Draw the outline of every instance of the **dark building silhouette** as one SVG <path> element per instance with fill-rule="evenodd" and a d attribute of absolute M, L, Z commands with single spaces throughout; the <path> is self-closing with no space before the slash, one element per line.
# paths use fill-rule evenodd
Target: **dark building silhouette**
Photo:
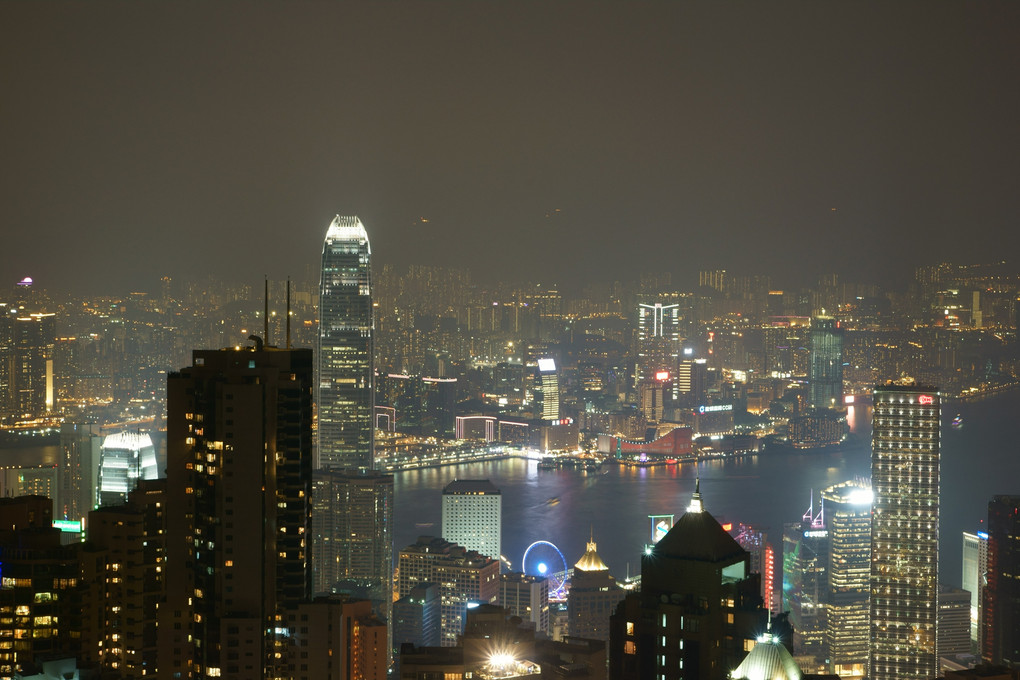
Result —
<path fill-rule="evenodd" d="M 843 333 L 837 321 L 830 317 L 817 317 L 812 320 L 810 335 L 810 371 L 809 375 L 810 393 L 810 405 L 815 408 L 843 408 Z"/>
<path fill-rule="evenodd" d="M 307 542 L 310 533 L 312 384 L 312 350 L 306 349 L 284 350 L 263 346 L 256 338 L 256 348 L 194 351 L 192 366 L 168 376 L 168 472 L 167 599 L 160 613 L 160 672 L 169 677 L 275 678 L 286 655 L 286 611 L 311 599 L 311 573 Z"/>
<path fill-rule="evenodd" d="M 993 497 L 988 506 L 987 582 L 984 592 L 982 619 L 983 617 L 982 658 L 993 664 L 1020 665 L 1020 496 L 998 495 Z"/>
<path fill-rule="evenodd" d="M 642 560 L 642 582 L 640 592 L 628 594 L 618 607 L 610 621 L 610 677 L 621 680 L 664 679 L 723 679 L 738 666 L 758 636 L 765 631 L 767 616 L 760 593 L 759 576 L 750 572 L 750 556 L 703 507 L 700 491 L 696 490 L 688 510 Z"/>

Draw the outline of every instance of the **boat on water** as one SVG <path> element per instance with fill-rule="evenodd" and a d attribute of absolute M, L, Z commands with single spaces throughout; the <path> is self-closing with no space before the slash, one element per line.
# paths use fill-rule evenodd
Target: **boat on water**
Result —
<path fill-rule="evenodd" d="M 963 419 L 961 414 L 957 414 L 951 423 L 951 427 L 957 430 L 962 428 L 963 424 Z"/>
<path fill-rule="evenodd" d="M 551 497 L 546 501 L 546 505 L 553 506 L 559 503 L 561 498 L 557 497 Z"/>

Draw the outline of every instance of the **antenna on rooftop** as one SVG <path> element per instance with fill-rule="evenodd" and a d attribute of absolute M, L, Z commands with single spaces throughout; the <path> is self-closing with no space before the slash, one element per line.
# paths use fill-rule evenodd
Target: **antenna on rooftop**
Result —
<path fill-rule="evenodd" d="M 269 290 L 268 281 L 268 275 L 264 275 L 264 343 L 269 346 L 269 330 L 268 307 L 268 294 Z"/>
<path fill-rule="evenodd" d="M 289 275 L 287 279 L 286 298 L 286 349 L 290 350 L 291 346 L 291 284 Z"/>

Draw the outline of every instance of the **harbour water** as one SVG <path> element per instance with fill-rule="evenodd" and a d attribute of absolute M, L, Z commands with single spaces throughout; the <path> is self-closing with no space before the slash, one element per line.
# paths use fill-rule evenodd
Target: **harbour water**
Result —
<path fill-rule="evenodd" d="M 694 465 L 642 468 L 607 465 L 595 473 L 570 470 L 538 470 L 536 462 L 516 459 L 397 473 L 395 480 L 394 542 L 396 550 L 413 542 L 417 536 L 441 534 L 441 489 L 455 478 L 490 478 L 503 493 L 502 553 L 520 570 L 523 553 L 533 541 L 545 540 L 557 545 L 570 566 L 582 556 L 590 531 L 594 533 L 600 555 L 617 578 L 639 571 L 640 555 L 651 534 L 650 514 L 683 514 L 694 488 L 696 474 Z M 859 407 L 848 415 L 852 429 L 859 437 L 860 446 L 840 452 L 778 453 L 728 460 L 705 461 L 697 466 L 706 508 L 721 521 L 742 522 L 765 528 L 776 552 L 781 551 L 782 524 L 798 521 L 809 506 L 811 496 L 824 487 L 857 477 L 870 478 L 870 408 Z M 979 530 L 992 494 L 1020 493 L 1020 452 L 1014 419 L 1020 408 L 1020 395 L 1015 392 L 984 401 L 943 407 L 941 510 L 941 581 L 959 586 L 961 568 L 962 530 Z M 949 424 L 959 412 L 964 425 L 954 430 Z"/>
<path fill-rule="evenodd" d="M 590 532 L 594 533 L 600 554 L 616 577 L 638 572 L 641 552 L 651 535 L 650 514 L 683 514 L 695 484 L 695 466 L 689 465 L 636 468 L 606 465 L 594 473 L 577 470 L 539 470 L 536 461 L 514 459 L 401 472 L 395 475 L 394 545 L 398 551 L 421 535 L 441 534 L 441 489 L 455 478 L 490 478 L 503 493 L 503 552 L 519 570 L 525 549 L 536 540 L 550 541 L 559 548 L 569 566 L 581 558 Z M 1020 446 L 1015 419 L 1020 410 L 1020 393 L 1014 392 L 983 401 L 943 407 L 940 568 L 943 582 L 960 585 L 962 530 L 979 530 L 993 494 L 1020 494 Z M 781 550 L 782 524 L 798 521 L 809 505 L 812 492 L 847 479 L 870 476 L 870 410 L 859 407 L 848 415 L 852 429 L 859 437 L 860 446 L 836 453 L 774 453 L 728 460 L 705 461 L 697 466 L 706 508 L 721 521 L 743 522 L 765 528 L 776 551 Z M 0 466 L 56 464 L 60 453 L 57 445 L 0 449 Z M 958 413 L 963 425 L 957 429 L 949 426 Z"/>

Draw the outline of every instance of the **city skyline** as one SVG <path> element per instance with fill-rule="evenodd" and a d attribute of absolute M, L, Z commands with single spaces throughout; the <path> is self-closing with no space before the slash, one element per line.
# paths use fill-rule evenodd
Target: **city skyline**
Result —
<path fill-rule="evenodd" d="M 1017 251 L 1014 159 L 1020 143 L 1011 115 L 1017 108 L 1016 5 L 818 5 L 600 7 L 581 4 L 492 6 L 453 5 L 246 7 L 95 4 L 86 6 L 19 3 L 0 8 L 0 74 L 11 103 L 0 112 L 5 177 L 0 210 L 6 241 L 0 272 L 11 281 L 30 275 L 47 286 L 97 292 L 113 288 L 152 289 L 163 274 L 194 280 L 211 271 L 241 279 L 253 270 L 277 278 L 302 271 L 320 236 L 316 227 L 337 211 L 369 220 L 380 264 L 472 265 L 480 278 L 549 278 L 563 286 L 581 284 L 608 267 L 670 271 L 683 286 L 697 268 L 780 269 L 797 284 L 826 272 L 896 284 L 895 267 L 909 251 L 912 266 L 945 260 L 984 263 Z M 289 237 L 272 248 L 261 247 L 283 230 Z"/>

